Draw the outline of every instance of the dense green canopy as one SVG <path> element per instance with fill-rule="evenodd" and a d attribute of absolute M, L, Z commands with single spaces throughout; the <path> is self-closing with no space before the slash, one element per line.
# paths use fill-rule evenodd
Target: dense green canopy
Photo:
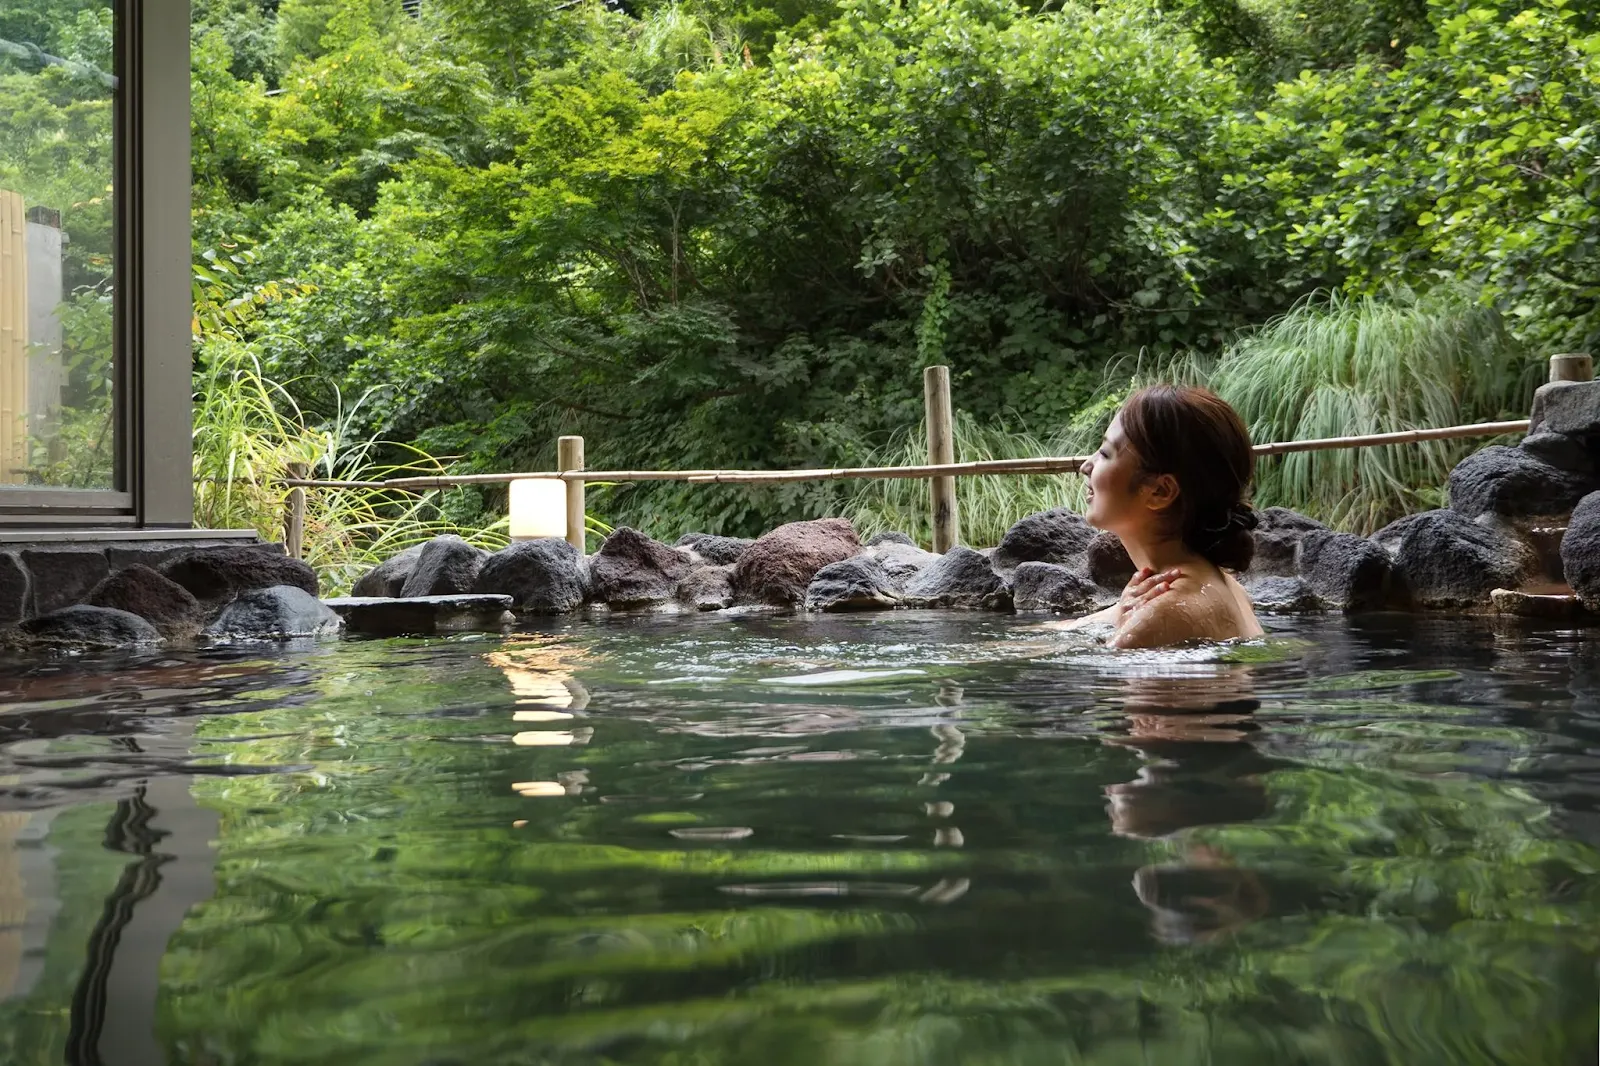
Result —
<path fill-rule="evenodd" d="M 363 408 L 364 429 L 487 469 L 549 467 L 557 434 L 582 433 L 598 466 L 802 466 L 856 462 L 920 418 L 919 366 L 945 361 L 956 371 L 956 405 L 978 422 L 1049 436 L 1104 390 L 1108 367 L 1215 353 L 1319 289 L 1394 297 L 1448 282 L 1497 310 L 1535 354 L 1591 347 L 1600 328 L 1597 30 L 1592 13 L 1561 0 L 1119 0 L 1101 3 L 694 0 L 675 5 L 429 0 L 410 16 L 393 0 L 203 0 L 195 5 L 194 124 L 196 287 L 202 361 L 254 357 L 315 416 L 334 415 L 335 393 L 381 388 Z M 607 518 L 744 531 L 826 507 L 821 487 L 715 491 L 703 487 L 618 491 Z M 79 55 L 92 50 L 91 19 L 61 20 L 62 0 L 28 0 L 0 14 L 0 35 Z M 29 107 L 3 110 L 0 144 L 70 118 L 71 103 L 33 89 Z"/>

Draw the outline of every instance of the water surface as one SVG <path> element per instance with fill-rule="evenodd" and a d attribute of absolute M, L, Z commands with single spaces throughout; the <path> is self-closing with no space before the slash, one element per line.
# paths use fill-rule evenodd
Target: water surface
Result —
<path fill-rule="evenodd" d="M 303 1064 L 710 1064 L 1593 1063 L 1600 946 L 1600 639 L 1581 631 L 1394 617 L 1277 622 L 1268 641 L 1219 650 L 1129 654 L 1076 646 L 1012 616 L 900 613 L 806 619 L 756 615 L 561 621 L 511 637 L 373 641 L 0 665 L 0 1062 Z"/>

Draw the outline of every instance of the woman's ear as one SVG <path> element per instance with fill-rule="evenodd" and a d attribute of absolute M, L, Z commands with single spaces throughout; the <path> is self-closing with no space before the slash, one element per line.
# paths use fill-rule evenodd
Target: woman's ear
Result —
<path fill-rule="evenodd" d="M 1146 480 L 1143 490 L 1146 505 L 1149 509 L 1157 511 L 1165 510 L 1175 504 L 1180 492 L 1180 487 L 1175 477 L 1170 474 L 1160 474 Z"/>

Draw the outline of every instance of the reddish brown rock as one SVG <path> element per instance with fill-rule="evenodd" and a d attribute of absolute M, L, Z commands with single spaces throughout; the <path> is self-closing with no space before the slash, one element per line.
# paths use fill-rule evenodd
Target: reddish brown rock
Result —
<path fill-rule="evenodd" d="M 821 567 L 852 557 L 863 550 L 852 524 L 847 519 L 834 518 L 790 523 L 768 532 L 748 547 L 733 570 L 732 583 L 740 602 L 793 606 L 803 602 L 807 588 Z"/>
<path fill-rule="evenodd" d="M 116 609 L 137 615 L 168 634 L 187 631 L 197 632 L 204 621 L 204 611 L 198 600 L 184 588 L 147 566 L 134 565 L 115 572 L 92 591 L 87 601 L 91 605 Z"/>

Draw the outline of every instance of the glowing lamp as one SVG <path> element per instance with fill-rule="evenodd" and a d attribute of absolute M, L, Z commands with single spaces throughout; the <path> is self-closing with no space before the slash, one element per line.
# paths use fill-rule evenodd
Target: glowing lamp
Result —
<path fill-rule="evenodd" d="M 566 532 L 567 498 L 565 481 L 557 478 L 526 478 L 510 481 L 510 536 L 512 540 L 525 540 L 541 538 L 565 538 Z"/>

